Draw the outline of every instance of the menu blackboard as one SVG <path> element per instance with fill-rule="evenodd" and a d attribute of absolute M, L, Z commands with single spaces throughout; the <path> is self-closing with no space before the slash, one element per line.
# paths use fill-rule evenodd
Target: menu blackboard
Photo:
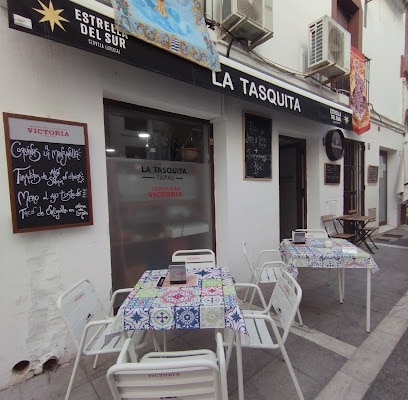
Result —
<path fill-rule="evenodd" d="M 340 184 L 340 166 L 339 164 L 335 164 L 325 163 L 324 176 L 324 183 L 327 184 Z"/>
<path fill-rule="evenodd" d="M 369 183 L 377 183 L 378 179 L 378 166 L 374 166 L 370 165 L 368 166 L 367 181 Z"/>
<path fill-rule="evenodd" d="M 3 113 L 4 124 L 13 228 L 14 233 L 60 228 L 93 224 L 87 133 L 87 124 L 13 114 Z"/>
<path fill-rule="evenodd" d="M 272 177 L 271 159 L 272 147 L 272 120 L 261 116 L 245 113 L 243 122 L 244 132 L 244 175 L 245 179 L 271 179 Z"/>

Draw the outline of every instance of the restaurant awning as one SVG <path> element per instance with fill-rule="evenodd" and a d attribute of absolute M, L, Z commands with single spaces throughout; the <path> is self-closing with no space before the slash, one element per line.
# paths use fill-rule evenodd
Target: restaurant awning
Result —
<path fill-rule="evenodd" d="M 92 2 L 86 1 L 87 7 L 80 5 L 80 0 L 71 1 L 55 0 L 51 3 L 44 3 L 37 0 L 8 0 L 9 27 L 20 31 L 35 35 L 107 57 L 197 86 L 232 96 L 276 110 L 347 130 L 352 130 L 352 112 L 350 108 L 342 105 L 290 83 L 279 79 L 220 55 L 221 71 L 215 72 L 177 56 L 122 32 L 116 28 L 113 18 L 113 9 L 110 17 L 89 8 Z"/>

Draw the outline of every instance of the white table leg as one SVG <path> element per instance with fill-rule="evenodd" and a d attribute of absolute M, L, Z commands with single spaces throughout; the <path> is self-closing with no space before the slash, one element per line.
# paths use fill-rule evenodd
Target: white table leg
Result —
<path fill-rule="evenodd" d="M 369 334 L 371 330 L 370 325 L 371 302 L 371 269 L 367 268 L 367 290 L 366 309 L 366 330 Z"/>
<path fill-rule="evenodd" d="M 344 297 L 344 276 L 343 274 L 344 268 L 337 268 L 338 279 L 339 293 L 339 299 L 341 304 L 343 303 Z"/>
<path fill-rule="evenodd" d="M 241 340 L 241 336 L 239 332 L 236 332 L 235 335 L 236 349 L 237 365 L 238 387 L 238 396 L 239 400 L 244 400 L 244 394 L 243 377 L 242 356 Z"/>

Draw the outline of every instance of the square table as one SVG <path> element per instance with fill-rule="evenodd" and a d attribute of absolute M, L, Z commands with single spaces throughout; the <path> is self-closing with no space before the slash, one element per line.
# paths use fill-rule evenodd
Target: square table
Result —
<path fill-rule="evenodd" d="M 327 239 L 306 239 L 306 244 L 295 244 L 289 239 L 284 239 L 280 245 L 280 251 L 290 273 L 296 278 L 298 273 L 298 268 L 343 269 L 353 268 L 362 269 L 366 269 L 367 285 L 366 308 L 366 331 L 370 333 L 371 288 L 371 274 L 380 271 L 372 257 L 366 252 L 344 239 L 329 239 L 333 247 L 326 247 Z M 339 284 L 343 285 L 343 281 Z"/>
<path fill-rule="evenodd" d="M 234 280 L 227 267 L 200 267 L 193 264 L 187 264 L 187 284 L 165 284 L 169 269 L 151 270 L 146 270 L 133 289 L 120 307 L 112 325 L 112 334 L 116 334 L 130 330 L 158 330 L 165 331 L 175 329 L 183 330 L 188 329 L 229 328 L 235 331 L 237 358 L 241 353 L 241 334 L 249 335 L 240 307 L 234 284 Z M 243 374 L 242 365 L 237 365 L 239 399 L 243 400 Z M 163 286 L 158 286 L 159 281 L 163 282 Z"/>
<path fill-rule="evenodd" d="M 187 275 L 196 277 L 191 283 L 157 286 L 157 284 L 161 277 L 166 277 L 169 269 L 151 270 L 146 270 L 141 277 L 118 310 L 113 326 L 118 332 L 132 330 L 156 330 L 222 328 L 229 328 L 242 333 L 247 333 L 245 323 L 240 309 L 232 275 L 226 267 L 187 267 Z"/>

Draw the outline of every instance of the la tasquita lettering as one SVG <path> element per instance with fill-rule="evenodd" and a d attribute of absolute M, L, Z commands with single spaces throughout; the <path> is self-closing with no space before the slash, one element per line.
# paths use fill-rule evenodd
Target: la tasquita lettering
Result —
<path fill-rule="evenodd" d="M 245 96 L 254 97 L 262 101 L 267 101 L 275 106 L 295 111 L 301 112 L 300 102 L 298 98 L 285 93 L 283 93 L 278 90 L 266 86 L 262 84 L 258 84 L 246 78 L 241 77 L 239 78 L 240 84 L 240 89 Z M 234 91 L 235 87 L 232 79 L 229 73 L 225 72 L 221 77 L 222 73 L 218 73 L 212 72 L 212 81 L 213 85 Z"/>
<path fill-rule="evenodd" d="M 53 136 L 61 136 L 68 137 L 70 136 L 68 132 L 69 131 L 63 130 L 52 129 L 44 128 L 40 128 L 28 127 L 27 129 L 30 134 L 35 134 Z"/>
<path fill-rule="evenodd" d="M 151 168 L 148 166 L 142 166 L 141 168 L 141 172 L 144 173 L 149 173 L 170 174 L 175 174 L 179 175 L 183 174 L 187 174 L 187 172 L 185 168 L 181 167 L 166 167 L 154 166 Z"/>
<path fill-rule="evenodd" d="M 95 16 L 87 12 L 75 9 L 75 19 L 80 22 L 80 30 L 81 34 L 89 37 L 88 43 L 93 46 L 99 47 L 114 53 L 121 54 L 121 49 L 126 49 L 126 40 L 129 37 L 125 33 L 118 31 L 113 23 Z"/>

